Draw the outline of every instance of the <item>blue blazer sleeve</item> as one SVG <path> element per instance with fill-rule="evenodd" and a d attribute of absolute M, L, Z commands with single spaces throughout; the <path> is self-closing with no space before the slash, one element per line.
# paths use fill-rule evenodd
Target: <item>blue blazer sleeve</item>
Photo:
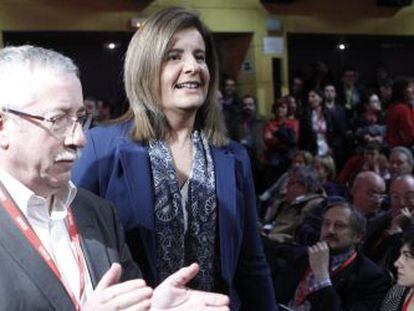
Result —
<path fill-rule="evenodd" d="M 235 276 L 235 282 L 242 304 L 242 310 L 261 310 L 265 311 L 274 310 L 278 310 L 269 268 L 264 255 L 262 244 L 257 231 L 257 215 L 255 193 L 251 171 L 250 160 L 244 148 L 237 144 L 236 159 L 236 174 L 242 176 L 235 176 L 242 185 L 242 192 L 244 204 L 244 215 L 240 215 L 244 220 L 244 227 L 241 247 L 239 259 Z"/>
<path fill-rule="evenodd" d="M 87 189 L 95 194 L 100 195 L 99 178 L 99 163 L 97 154 L 96 149 L 95 142 L 92 137 L 91 132 L 88 132 L 86 136 L 87 138 L 87 142 L 85 146 L 81 151 L 81 158 L 74 163 L 71 174 L 71 180 L 78 186 Z"/>

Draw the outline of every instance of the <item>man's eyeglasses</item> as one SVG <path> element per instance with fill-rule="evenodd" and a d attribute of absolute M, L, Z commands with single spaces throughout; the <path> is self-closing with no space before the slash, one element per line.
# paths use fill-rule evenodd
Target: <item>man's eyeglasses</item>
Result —
<path fill-rule="evenodd" d="M 380 192 L 374 191 L 368 191 L 367 194 L 369 199 L 372 200 L 383 200 L 388 196 L 385 194 Z"/>
<path fill-rule="evenodd" d="M 12 109 L 6 108 L 1 109 L 5 112 L 13 114 L 18 116 L 35 119 L 41 121 L 45 121 L 51 123 L 51 127 L 50 128 L 53 133 L 57 135 L 62 135 L 67 133 L 68 129 L 73 129 L 77 122 L 80 124 L 83 130 L 88 129 L 84 127 L 89 116 L 85 113 L 75 116 L 71 116 L 67 114 L 63 114 L 51 117 L 47 117 L 28 113 Z"/>
<path fill-rule="evenodd" d="M 414 194 L 413 192 L 409 192 L 400 196 L 399 194 L 391 194 L 391 196 L 390 197 L 392 202 L 398 202 L 402 200 L 406 204 L 410 204 L 410 205 L 414 204 Z"/>

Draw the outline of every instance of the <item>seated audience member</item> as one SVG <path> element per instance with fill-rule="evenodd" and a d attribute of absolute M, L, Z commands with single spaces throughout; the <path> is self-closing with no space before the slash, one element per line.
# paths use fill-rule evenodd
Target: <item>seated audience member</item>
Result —
<path fill-rule="evenodd" d="M 303 150 L 298 150 L 295 154 L 292 160 L 292 165 L 293 167 L 302 166 L 310 166 L 313 162 L 314 157 L 312 155 L 310 152 Z"/>
<path fill-rule="evenodd" d="M 411 174 L 413 169 L 414 161 L 413 156 L 411 152 L 407 147 L 398 146 L 391 149 L 389 156 L 389 166 L 390 178 L 391 180 L 395 178 L 400 175 L 407 174 Z"/>
<path fill-rule="evenodd" d="M 358 174 L 354 180 L 353 184 L 350 190 L 350 194 L 352 198 L 352 202 L 356 209 L 357 209 L 366 217 L 368 221 L 377 215 L 382 212 L 381 207 L 382 201 L 383 201 L 386 188 L 385 182 L 381 176 L 374 172 L 370 171 L 363 171 Z"/>
<path fill-rule="evenodd" d="M 269 239 L 280 243 L 287 242 L 293 242 L 295 230 L 307 214 L 311 212 L 317 205 L 324 201 L 325 195 L 321 193 L 321 188 L 316 173 L 312 168 L 305 166 L 293 167 L 288 175 L 288 179 L 286 195 L 284 199 L 280 201 L 275 201 L 268 209 L 264 218 L 264 223 L 272 223 L 271 227 L 265 227 Z"/>
<path fill-rule="evenodd" d="M 313 167 L 317 173 L 321 184 L 325 192 L 329 196 L 343 196 L 344 194 L 335 182 L 336 176 L 335 160 L 329 155 L 325 155 L 323 156 L 315 156 L 313 163 Z"/>
<path fill-rule="evenodd" d="M 355 208 L 365 216 L 368 223 L 377 214 L 381 213 L 380 209 L 384 192 L 385 192 L 385 182 L 379 175 L 373 172 L 367 171 L 358 174 L 351 189 L 352 202 Z M 322 220 L 322 216 L 326 208 L 329 204 L 346 202 L 344 198 L 339 196 L 328 196 L 325 204 L 320 204 L 309 213 L 305 217 L 302 222 L 297 228 L 295 234 L 295 241 L 302 245 L 312 245 L 318 241 Z"/>
<path fill-rule="evenodd" d="M 226 296 L 185 289 L 184 285 L 196 276 L 199 267 L 195 264 L 182 269 L 165 279 L 154 291 L 143 282 L 140 268 L 135 264 L 125 243 L 122 229 L 112 204 L 83 189 L 76 187 L 70 180 L 70 170 L 80 148 L 84 146 L 86 141 L 82 127 L 87 119 L 78 69 L 70 59 L 53 51 L 27 45 L 19 47 L 8 47 L 0 50 L 0 204 L 0 224 L 2 232 L 0 236 L 0 310 L 150 310 L 196 310 L 205 309 L 210 305 L 216 310 L 227 310 L 229 301 Z"/>
<path fill-rule="evenodd" d="M 366 237 L 364 245 L 364 253 L 371 259 L 378 264 L 394 272 L 393 263 L 397 258 L 400 245 L 400 240 L 403 232 L 408 232 L 414 228 L 414 177 L 410 174 L 405 174 L 397 177 L 391 182 L 389 194 L 390 194 L 390 210 L 372 219 Z"/>
<path fill-rule="evenodd" d="M 282 200 L 286 194 L 286 189 L 288 178 L 288 171 L 278 178 L 276 182 L 272 185 L 258 197 L 259 201 L 260 208 L 259 209 L 261 217 L 265 211 L 263 211 L 262 208 L 266 208 L 274 202 Z M 293 157 L 291 167 L 304 166 L 310 166 L 313 161 L 313 157 L 311 153 L 307 151 L 298 150 Z"/>
<path fill-rule="evenodd" d="M 372 171 L 380 175 L 384 180 L 388 180 L 389 178 L 388 161 L 385 155 L 381 151 L 381 146 L 378 142 L 372 141 L 365 146 L 362 154 L 357 154 L 349 158 L 339 175 L 337 181 L 347 186 L 351 186 L 355 177 L 359 172 L 364 171 Z"/>
<path fill-rule="evenodd" d="M 287 106 L 287 102 L 282 98 L 275 102 L 272 107 L 274 118 L 268 121 L 265 126 L 263 135 L 266 148 L 266 159 L 267 165 L 266 169 L 267 175 L 267 184 L 270 185 L 276 181 L 289 167 L 296 149 L 299 129 L 299 124 L 297 120 L 287 118 L 288 107 Z"/>
<path fill-rule="evenodd" d="M 414 309 L 414 236 L 413 232 L 404 235 L 402 239 L 402 246 L 399 254 L 399 258 L 395 261 L 394 265 L 397 270 L 397 284 L 392 287 L 388 292 L 380 307 L 380 311 L 406 311 Z"/>
<path fill-rule="evenodd" d="M 337 203 L 327 207 L 323 215 L 322 225 L 320 233 L 320 241 L 306 250 L 299 257 L 291 259 L 286 268 L 280 271 L 275 277 L 275 283 L 279 285 L 275 290 L 279 302 L 287 305 L 294 310 L 364 310 L 368 311 L 375 310 L 379 306 L 391 284 L 391 279 L 389 275 L 363 255 L 358 249 L 358 245 L 361 241 L 365 231 L 366 221 L 363 215 L 346 203 Z"/>
<path fill-rule="evenodd" d="M 389 147 L 401 146 L 412 147 L 414 143 L 414 108 L 412 104 L 414 97 L 414 81 L 409 78 L 401 78 L 395 81 L 393 91 L 393 101 L 388 107 L 386 114 L 386 132 L 385 139 Z"/>

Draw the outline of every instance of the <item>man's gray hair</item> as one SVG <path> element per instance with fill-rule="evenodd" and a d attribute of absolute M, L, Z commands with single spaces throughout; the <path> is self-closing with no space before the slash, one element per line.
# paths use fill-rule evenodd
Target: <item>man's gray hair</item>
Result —
<path fill-rule="evenodd" d="M 31 102 L 33 98 L 33 94 L 37 88 L 38 83 L 42 83 L 42 76 L 59 76 L 69 74 L 73 74 L 79 77 L 79 72 L 78 68 L 71 59 L 55 51 L 39 47 L 28 45 L 22 46 L 9 46 L 0 50 L 0 108 L 5 107 L 17 107 L 22 106 Z"/>
<path fill-rule="evenodd" d="M 315 193 L 322 192 L 322 186 L 320 183 L 316 172 L 312 167 L 308 166 L 297 166 L 299 167 L 294 167 L 290 170 L 288 174 L 289 178 L 295 179 L 295 180 L 301 184 L 307 189 L 308 193 Z"/>

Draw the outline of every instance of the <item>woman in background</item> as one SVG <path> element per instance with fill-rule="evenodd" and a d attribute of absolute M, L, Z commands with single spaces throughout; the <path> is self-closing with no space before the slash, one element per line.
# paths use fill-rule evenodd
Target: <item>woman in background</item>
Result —
<path fill-rule="evenodd" d="M 402 246 L 400 256 L 394 265 L 396 268 L 398 273 L 397 284 L 389 290 L 384 300 L 380 309 L 382 311 L 410 311 L 414 310 L 414 235 L 412 231 L 403 237 L 402 242 Z"/>
<path fill-rule="evenodd" d="M 301 118 L 300 125 L 299 145 L 301 149 L 307 150 L 313 154 L 311 155 L 324 155 L 332 152 L 331 147 L 333 136 L 333 129 L 331 117 L 322 104 L 323 98 L 322 94 L 316 90 L 311 90 L 308 94 L 308 106 L 304 110 Z"/>
<path fill-rule="evenodd" d="M 313 161 L 313 166 L 318 175 L 321 184 L 327 196 L 343 196 L 346 194 L 340 188 L 335 181 L 336 177 L 336 173 L 335 162 L 333 158 L 329 155 L 322 156 L 316 156 Z"/>
<path fill-rule="evenodd" d="M 293 157 L 296 150 L 299 132 L 299 124 L 297 119 L 288 119 L 288 101 L 284 98 L 279 98 L 272 106 L 272 110 L 274 118 L 268 121 L 265 126 L 263 132 L 263 139 L 265 146 L 266 176 L 266 185 L 269 186 L 275 182 L 280 176 L 288 170 Z"/>
<path fill-rule="evenodd" d="M 392 102 L 388 107 L 386 113 L 386 129 L 385 140 L 389 147 L 402 146 L 412 148 L 414 141 L 414 109 L 413 105 L 414 101 L 414 81 L 410 78 L 398 78 L 393 85 L 393 92 L 392 90 L 393 98 Z"/>
<path fill-rule="evenodd" d="M 191 284 L 192 288 L 229 294 L 233 310 L 276 310 L 276 304 L 268 268 L 256 230 L 255 196 L 248 155 L 243 147 L 227 139 L 217 99 L 218 72 L 217 59 L 211 35 L 196 14 L 181 8 L 167 8 L 151 16 L 131 39 L 126 56 L 124 78 L 126 91 L 130 104 L 130 110 L 112 125 L 95 128 L 88 133 L 88 142 L 74 168 L 73 179 L 79 186 L 86 188 L 113 202 L 117 208 L 126 233 L 126 238 L 134 258 L 139 264 L 145 278 L 150 285 L 156 285 L 174 270 L 193 262 L 199 262 L 200 272 Z"/>

